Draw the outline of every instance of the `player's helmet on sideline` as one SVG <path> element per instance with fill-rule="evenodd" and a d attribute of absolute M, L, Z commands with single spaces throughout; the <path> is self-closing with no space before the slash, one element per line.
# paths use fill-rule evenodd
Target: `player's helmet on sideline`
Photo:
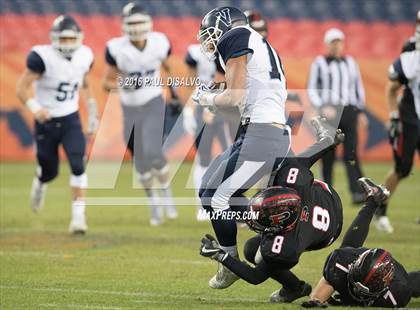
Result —
<path fill-rule="evenodd" d="M 216 8 L 207 13 L 202 20 L 197 38 L 201 45 L 201 48 L 204 54 L 210 59 L 214 59 L 216 51 L 217 44 L 223 34 L 235 27 L 238 26 L 247 24 L 247 19 L 242 11 L 234 7 L 225 6 Z"/>
<path fill-rule="evenodd" d="M 246 222 L 250 228 L 255 231 L 261 233 L 284 234 L 291 231 L 295 228 L 300 216 L 301 210 L 301 198 L 295 190 L 291 188 L 278 186 L 274 186 L 261 191 L 252 197 L 248 205 L 248 211 L 254 215 L 259 214 L 250 220 Z"/>
<path fill-rule="evenodd" d="M 52 46 L 56 49 L 66 57 L 71 57 L 72 54 L 81 46 L 83 38 L 83 34 L 78 24 L 71 16 L 65 15 L 59 15 L 54 21 L 51 28 L 50 35 Z"/>
<path fill-rule="evenodd" d="M 268 26 L 266 21 L 262 16 L 261 12 L 248 10 L 243 13 L 247 16 L 249 25 L 256 31 L 261 34 L 264 38 L 267 38 L 268 34 Z"/>
<path fill-rule="evenodd" d="M 417 11 L 416 22 L 416 30 L 415 34 L 416 44 L 416 50 L 420 50 L 420 10 Z"/>
<path fill-rule="evenodd" d="M 367 305 L 371 304 L 387 290 L 394 276 L 394 266 L 392 256 L 388 251 L 377 248 L 367 250 L 361 254 L 357 260 L 349 266 L 348 279 L 348 287 L 350 295 L 356 300 L 363 302 Z"/>
<path fill-rule="evenodd" d="M 152 31 L 152 20 L 151 16 L 147 13 L 145 9 L 138 4 L 134 2 L 130 2 L 124 6 L 122 11 L 123 31 L 129 38 L 132 41 L 137 41 L 144 40 L 149 32 Z"/>

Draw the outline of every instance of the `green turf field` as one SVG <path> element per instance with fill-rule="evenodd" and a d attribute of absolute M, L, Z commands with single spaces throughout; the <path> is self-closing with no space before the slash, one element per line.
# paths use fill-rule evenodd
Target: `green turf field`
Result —
<path fill-rule="evenodd" d="M 199 256 L 198 251 L 201 235 L 212 231 L 210 223 L 195 222 L 195 208 L 180 206 L 180 219 L 153 228 L 148 225 L 148 209 L 140 206 L 91 206 L 87 208 L 89 231 L 85 237 L 68 236 L 67 229 L 70 218 L 70 196 L 68 190 L 68 169 L 66 165 L 61 166 L 61 176 L 49 186 L 45 207 L 40 214 L 32 214 L 29 205 L 29 191 L 34 170 L 34 164 L 7 164 L 1 163 L 0 264 L 0 309 L 137 309 L 141 308 L 182 309 L 255 309 L 269 309 L 298 308 L 299 302 L 287 306 L 268 304 L 268 296 L 279 287 L 271 280 L 259 286 L 253 286 L 241 281 L 236 282 L 231 288 L 220 291 L 211 290 L 206 283 L 216 270 L 216 263 Z M 401 185 L 392 202 L 390 216 L 396 232 L 392 235 L 379 234 L 372 227 L 367 246 L 386 247 L 409 270 L 420 269 L 420 225 L 414 224 L 420 210 L 420 183 L 418 170 Z M 326 254 L 339 245 L 340 239 L 328 249 L 304 254 L 298 266 L 292 270 L 314 286 L 321 275 L 321 270 Z M 90 196 L 116 196 L 135 197 L 142 194 L 140 190 L 132 189 L 131 166 L 124 164 L 115 190 L 97 190 L 89 192 Z M 342 167 L 337 165 L 336 173 L 337 183 L 335 187 L 343 198 L 346 230 L 358 209 L 350 205 Z M 186 165 L 177 175 L 173 185 L 175 196 L 192 195 L 192 191 L 185 191 L 184 184 L 190 166 Z M 365 174 L 381 182 L 390 166 L 383 164 L 364 165 Z M 253 233 L 245 229 L 239 229 L 239 245 L 243 243 Z M 409 306 L 420 308 L 420 299 L 412 300 Z"/>

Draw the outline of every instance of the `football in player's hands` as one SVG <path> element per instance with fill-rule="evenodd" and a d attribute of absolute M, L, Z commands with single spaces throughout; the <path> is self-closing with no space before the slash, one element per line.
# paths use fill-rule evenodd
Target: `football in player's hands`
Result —
<path fill-rule="evenodd" d="M 327 303 L 322 303 L 321 301 L 317 300 L 310 300 L 308 301 L 302 302 L 301 306 L 305 308 L 327 308 Z"/>
<path fill-rule="evenodd" d="M 212 236 L 208 234 L 207 234 L 202 238 L 201 242 L 200 251 L 200 255 L 216 260 L 220 262 L 224 260 L 225 257 L 226 259 L 226 253 L 221 248 L 217 240 Z"/>

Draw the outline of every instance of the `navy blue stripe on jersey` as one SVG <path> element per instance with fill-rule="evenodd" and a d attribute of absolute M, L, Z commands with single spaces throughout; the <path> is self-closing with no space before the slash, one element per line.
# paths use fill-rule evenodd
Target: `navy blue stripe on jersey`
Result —
<path fill-rule="evenodd" d="M 408 40 L 407 40 L 403 46 L 401 53 L 415 50 L 416 49 L 415 38 L 416 37 L 412 37 Z"/>
<path fill-rule="evenodd" d="M 402 67 L 401 60 L 399 57 L 393 64 L 395 75 L 390 75 L 390 79 L 399 81 L 400 83 L 404 85 L 408 84 L 408 80 L 407 77 L 406 77 Z"/>
<path fill-rule="evenodd" d="M 238 57 L 244 55 L 248 53 L 253 53 L 253 50 L 249 48 L 249 39 L 251 34 L 250 30 L 243 27 L 235 28 L 229 31 L 223 35 L 217 46 L 217 49 L 223 60 L 225 65 L 230 58 Z"/>
<path fill-rule="evenodd" d="M 40 56 L 39 54 L 34 51 L 32 51 L 28 54 L 26 64 L 27 68 L 34 72 L 41 74 L 45 71 L 45 66 L 44 62 Z"/>
<path fill-rule="evenodd" d="M 105 58 L 106 62 L 110 65 L 116 66 L 117 64 L 115 59 L 111 54 L 108 47 L 106 47 L 105 54 Z"/>
<path fill-rule="evenodd" d="M 172 45 L 170 45 L 167 53 L 167 57 L 169 57 L 172 53 Z"/>
<path fill-rule="evenodd" d="M 193 58 L 189 52 L 188 52 L 185 58 L 185 63 L 189 66 L 195 68 L 197 67 L 197 61 Z"/>

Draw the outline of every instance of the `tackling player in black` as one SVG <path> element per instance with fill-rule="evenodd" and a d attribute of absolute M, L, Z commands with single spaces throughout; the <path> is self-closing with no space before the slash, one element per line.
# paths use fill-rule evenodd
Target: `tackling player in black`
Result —
<path fill-rule="evenodd" d="M 244 280 L 255 285 L 259 284 L 271 277 L 281 283 L 283 288 L 273 293 L 269 300 L 273 302 L 291 302 L 296 299 L 310 294 L 311 286 L 298 278 L 289 270 L 299 262 L 300 255 L 306 251 L 317 250 L 327 247 L 340 235 L 343 221 L 341 200 L 337 193 L 325 183 L 314 179 L 310 167 L 328 151 L 342 141 L 343 136 L 339 130 L 335 136 L 323 127 L 318 119 L 316 123 L 320 140 L 304 152 L 295 157 L 288 157 L 283 163 L 275 174 L 271 187 L 260 192 L 251 199 L 248 210 L 259 213 L 257 219 L 248 222 L 249 227 L 260 234 L 246 241 L 244 249 L 244 255 L 255 267 L 249 265 L 234 258 L 221 249 L 216 239 L 207 234 L 202 240 L 200 254 L 218 261 Z"/>
<path fill-rule="evenodd" d="M 376 209 L 389 195 L 389 191 L 382 187 L 375 185 L 370 179 L 364 179 L 361 185 L 368 194 L 365 206 L 360 211 L 347 231 L 340 248 L 335 250 L 327 257 L 323 271 L 323 276 L 311 295 L 311 300 L 301 303 L 305 308 L 327 307 L 327 302 L 333 305 L 356 306 L 366 307 L 368 306 L 390 308 L 406 306 L 412 297 L 420 297 L 420 271 L 407 273 L 404 268 L 388 251 L 379 248 L 369 249 L 362 246 L 368 234 L 369 226 Z M 335 290 L 340 294 L 332 297 Z"/>

